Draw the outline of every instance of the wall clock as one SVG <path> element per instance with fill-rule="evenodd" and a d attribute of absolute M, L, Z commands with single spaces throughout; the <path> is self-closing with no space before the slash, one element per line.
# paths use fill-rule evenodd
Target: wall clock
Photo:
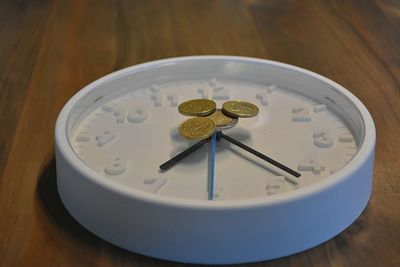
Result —
<path fill-rule="evenodd" d="M 70 99 L 59 114 L 55 129 L 57 176 L 58 191 L 67 210 L 84 227 L 101 238 L 118 246 L 134 252 L 162 259 L 192 263 L 220 264 L 258 261 L 285 256 L 311 248 L 337 235 L 353 223 L 367 205 L 371 193 L 375 142 L 375 129 L 373 121 L 365 106 L 351 93 L 336 83 L 315 73 L 291 65 L 253 58 L 222 56 L 197 56 L 161 60 L 130 67 L 108 75 L 86 86 Z M 238 100 L 254 103 L 258 108 L 258 115 L 248 118 L 236 118 L 220 131 L 227 138 L 195 140 L 188 140 L 179 135 L 178 126 L 188 117 L 179 113 L 178 106 L 185 101 L 198 98 L 212 100 L 219 111 L 227 101 Z M 240 147 L 241 144 L 285 166 L 294 172 L 289 172 Z M 159 168 L 171 159 L 192 149 L 192 151 L 167 168 Z"/>

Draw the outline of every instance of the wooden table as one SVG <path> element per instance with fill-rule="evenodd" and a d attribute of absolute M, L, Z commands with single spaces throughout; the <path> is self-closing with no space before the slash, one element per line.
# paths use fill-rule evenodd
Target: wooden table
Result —
<path fill-rule="evenodd" d="M 373 193 L 368 207 L 354 224 L 335 238 L 313 249 L 285 258 L 242 266 L 400 266 L 400 22 L 400 2 L 395 0 L 369 1 L 301 1 L 295 0 L 195 1 L 42 1 L 1 1 L 0 10 L 0 266 L 184 266 L 180 264 L 161 261 L 132 253 L 104 242 L 84 229 L 66 212 L 57 193 L 53 134 L 56 117 L 64 103 L 81 88 L 97 78 L 121 68 L 151 60 L 185 55 L 222 54 L 256 57 L 281 61 L 306 68 L 331 78 L 350 90 L 367 106 L 375 121 L 377 129 L 377 145 Z"/>

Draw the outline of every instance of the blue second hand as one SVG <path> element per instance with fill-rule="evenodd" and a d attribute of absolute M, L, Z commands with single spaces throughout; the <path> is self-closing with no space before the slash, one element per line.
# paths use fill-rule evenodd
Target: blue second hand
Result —
<path fill-rule="evenodd" d="M 211 167 L 209 181 L 209 193 L 208 198 L 209 200 L 213 200 L 214 188 L 214 175 L 215 163 L 216 145 L 216 132 L 212 135 L 211 142 L 211 162 L 210 160 Z"/>

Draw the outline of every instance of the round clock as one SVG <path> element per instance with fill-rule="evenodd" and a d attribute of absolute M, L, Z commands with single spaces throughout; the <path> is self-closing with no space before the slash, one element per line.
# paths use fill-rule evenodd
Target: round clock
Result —
<path fill-rule="evenodd" d="M 353 223 L 367 205 L 371 193 L 375 142 L 375 129 L 373 121 L 365 106 L 351 93 L 333 81 L 314 73 L 291 65 L 253 58 L 222 56 L 197 56 L 161 60 L 130 67 L 108 75 L 88 85 L 71 98 L 59 114 L 55 129 L 58 192 L 66 208 L 79 223 L 99 237 L 120 247 L 142 254 L 162 259 L 192 263 L 220 264 L 258 261 L 285 256 L 311 248 L 335 236 Z M 179 113 L 178 105 L 192 99 L 208 99 L 215 103 L 210 112 L 220 112 L 223 107 L 237 100 L 255 105 L 258 113 L 246 118 L 231 118 L 230 127 L 220 127 L 219 134 L 200 140 L 189 140 L 182 137 L 178 130 L 179 125 L 189 118 Z"/>

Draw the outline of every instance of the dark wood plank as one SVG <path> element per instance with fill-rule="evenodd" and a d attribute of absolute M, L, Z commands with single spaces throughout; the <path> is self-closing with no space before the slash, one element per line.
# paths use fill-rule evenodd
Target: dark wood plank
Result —
<path fill-rule="evenodd" d="M 0 118 L 0 149 L 0 174 L 5 166 L 21 110 L 30 79 L 33 71 L 34 65 L 41 40 L 43 26 L 46 22 L 45 18 L 48 14 L 49 10 L 45 1 L 41 3 L 29 5 L 22 3 L 11 2 L 3 4 L 0 10 L 0 34 L 1 38 L 0 47 L 0 114 L 3 114 Z M 2 179 L 0 175 L 0 184 Z"/>
<path fill-rule="evenodd" d="M 373 194 L 369 206 L 355 223 L 337 237 L 315 248 L 281 259 L 238 266 L 400 266 L 400 184 L 399 157 L 400 106 L 400 4 L 395 0 L 357 1 L 305 1 L 285 0 L 259 1 L 255 0 L 233 1 L 157 1 L 55 1 L 12 1 L 0 2 L 0 127 L 0 266 L 186 266 L 181 264 L 157 260 L 126 251 L 101 240 L 81 227 L 64 209 L 56 190 L 53 131 L 57 114 L 65 102 L 78 90 L 92 81 L 117 69 L 155 59 L 186 55 L 219 54 L 250 56 L 282 61 L 312 70 L 331 78 L 350 90 L 363 101 L 374 117 L 378 134 Z"/>
<path fill-rule="evenodd" d="M 66 244 L 71 236 L 68 232 L 63 236 L 63 224 L 52 223 L 54 218 L 67 218 L 73 226 L 78 227 L 77 223 L 69 217 L 58 199 L 46 199 L 40 186 L 40 177 L 48 178 L 46 186 L 54 185 L 55 172 L 51 178 L 44 173 L 50 173 L 54 165 L 54 141 L 53 131 L 57 114 L 65 102 L 79 89 L 93 80 L 113 70 L 114 60 L 113 46 L 114 42 L 107 33 L 107 29 L 113 33 L 114 25 L 109 21 L 115 21 L 114 13 L 110 13 L 106 2 L 102 5 L 94 5 L 88 2 L 73 6 L 67 2 L 57 2 L 47 7 L 51 11 L 42 17 L 47 18 L 46 23 L 36 27 L 42 27 L 43 35 L 35 55 L 36 59 L 31 75 L 27 90 L 27 94 L 23 101 L 21 114 L 15 122 L 17 129 L 11 147 L 11 152 L 8 156 L 7 165 L 3 173 L 3 179 L 0 190 L 0 237 L 2 235 L 0 264 L 4 266 L 27 265 L 33 264 L 41 265 L 42 258 L 36 255 L 46 255 L 46 262 L 51 265 L 55 263 L 72 265 L 77 261 L 85 261 L 84 257 L 75 257 L 68 253 L 64 254 L 62 247 L 56 246 Z M 76 249 L 68 252 L 77 254 L 87 250 L 84 242 L 80 240 L 70 246 Z M 51 214 L 44 205 L 52 207 L 59 207 L 56 214 Z M 46 246 L 47 238 L 56 242 L 51 246 Z M 94 18 L 87 16 L 94 11 L 99 15 Z M 80 227 L 75 237 L 81 237 L 80 233 L 85 231 Z M 96 239 L 94 249 L 102 241 Z M 49 188 L 50 192 L 56 192 L 54 186 Z M 90 258 L 95 258 L 95 254 L 88 254 Z M 90 240 L 90 234 L 86 233 L 88 237 L 84 238 Z M 61 261 L 65 257 L 66 261 Z"/>

